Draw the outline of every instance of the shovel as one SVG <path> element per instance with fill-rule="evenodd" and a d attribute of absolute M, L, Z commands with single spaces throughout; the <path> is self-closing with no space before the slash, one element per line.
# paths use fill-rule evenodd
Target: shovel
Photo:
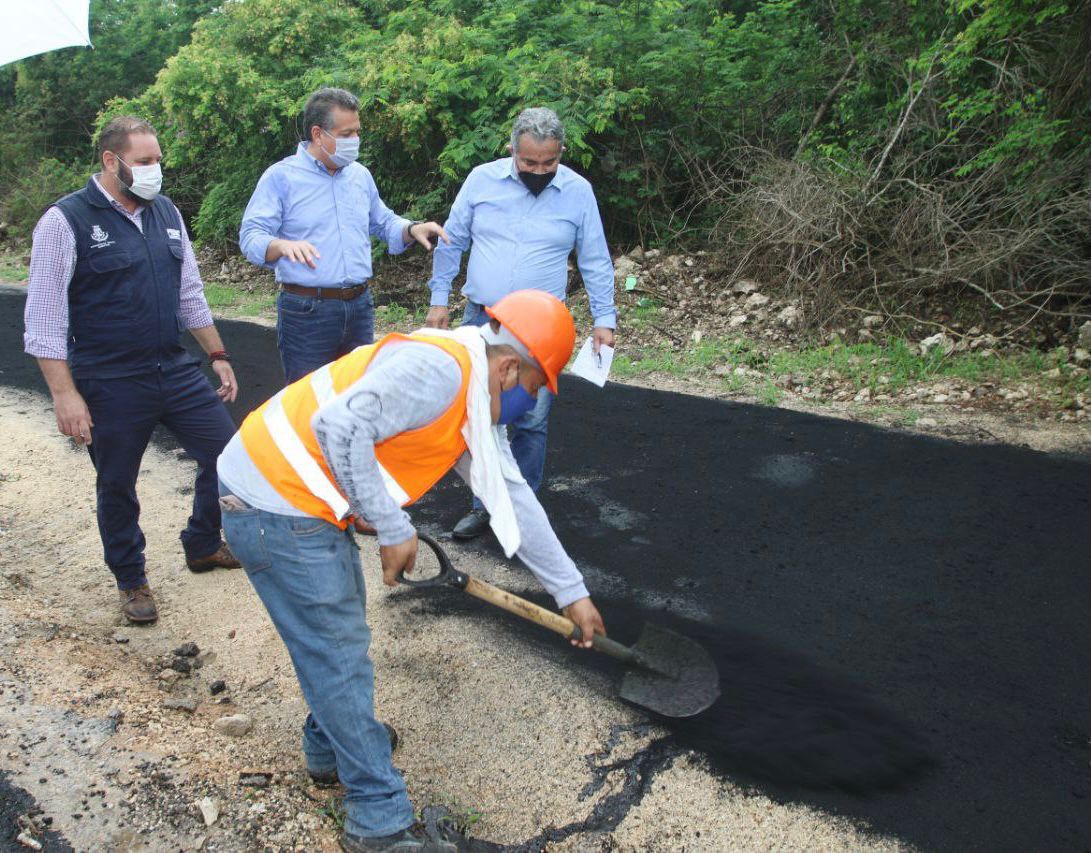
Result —
<path fill-rule="evenodd" d="M 620 688 L 621 698 L 662 715 L 672 717 L 694 716 L 710 707 L 719 695 L 719 679 L 716 667 L 708 653 L 697 643 L 672 631 L 651 625 L 645 625 L 637 642 L 631 648 L 597 633 L 592 639 L 593 649 L 625 662 L 626 669 Z M 453 586 L 473 596 L 570 639 L 582 640 L 582 629 L 569 619 L 483 581 L 456 570 L 442 547 L 430 536 L 419 533 L 418 538 L 434 552 L 439 564 L 439 573 L 426 579 L 414 580 L 400 572 L 398 582 L 415 587 Z"/>

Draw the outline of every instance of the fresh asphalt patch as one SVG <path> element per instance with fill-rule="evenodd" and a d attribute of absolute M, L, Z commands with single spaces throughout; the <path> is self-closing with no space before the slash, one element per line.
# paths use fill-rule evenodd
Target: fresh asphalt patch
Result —
<path fill-rule="evenodd" d="M 38 842 L 45 853 L 72 853 L 73 849 L 63 836 L 49 827 L 53 819 L 43 816 L 33 796 L 19 786 L 12 784 L 6 773 L 0 771 L 0 853 L 26 853 L 30 848 L 19 840 L 21 834 Z M 34 832 L 28 832 L 25 825 L 19 821 L 32 821 L 35 828 Z"/>
<path fill-rule="evenodd" d="M 603 391 L 577 379 L 565 379 L 552 418 L 544 504 L 561 539 L 580 565 L 613 637 L 631 643 L 645 620 L 677 630 L 705 644 L 719 665 L 722 696 L 709 712 L 687 721 L 654 721 L 671 733 L 631 759 L 630 782 L 586 820 L 607 830 L 673 756 L 690 748 L 706 756 L 712 769 L 781 801 L 805 803 L 869 825 L 927 850 L 1086 850 L 1091 848 L 1091 689 L 1091 460 L 997 445 L 967 445 L 800 413 L 609 384 Z M 397 595 L 423 619 L 486 618 L 521 640 L 551 648 L 597 691 L 621 675 L 614 661 L 571 649 L 547 633 L 453 591 Z M 219 322 L 243 391 L 233 410 L 236 420 L 278 389 L 282 380 L 273 331 L 253 324 Z M 22 297 L 0 292 L 0 383 L 45 391 L 36 366 L 22 351 Z M 412 511 L 425 530 L 447 531 L 469 505 L 466 487 L 450 476 Z M 543 842 L 581 831 L 564 827 L 544 830 Z M 474 547 L 501 557 L 490 536 Z"/>

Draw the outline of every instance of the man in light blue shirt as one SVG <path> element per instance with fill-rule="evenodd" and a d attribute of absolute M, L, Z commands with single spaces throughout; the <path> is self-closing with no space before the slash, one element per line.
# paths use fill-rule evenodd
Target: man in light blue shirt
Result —
<path fill-rule="evenodd" d="M 614 272 L 597 204 L 589 181 L 560 163 L 565 131 L 555 112 L 541 107 L 524 110 L 514 122 L 509 149 L 512 155 L 474 168 L 460 189 L 445 225 L 449 245 L 438 245 L 434 254 L 430 309 L 425 325 L 445 329 L 449 323 L 448 303 L 453 280 L 460 271 L 462 253 L 470 249 L 466 282 L 462 291 L 468 301 L 462 324 L 484 325 L 489 319 L 484 310 L 515 289 L 541 289 L 564 301 L 568 278 L 568 259 L 573 250 L 588 294 L 593 322 L 593 350 L 615 344 Z M 511 425 L 511 448 L 525 479 L 536 492 L 543 481 L 548 419 L 553 396 L 545 387 L 538 392 L 536 407 Z M 456 538 L 470 539 L 487 530 L 489 515 L 476 499 L 472 510 L 453 528 Z"/>
<path fill-rule="evenodd" d="M 321 88 L 310 97 L 303 112 L 307 136 L 294 154 L 268 168 L 259 181 L 245 211 L 240 230 L 240 248 L 251 263 L 275 270 L 280 289 L 277 302 L 278 347 L 288 384 L 361 345 L 373 343 L 374 312 L 369 284 L 372 274 L 371 237 L 387 242 L 390 254 L 400 254 L 414 241 L 431 250 L 435 238 L 447 239 L 444 230 L 435 222 L 413 222 L 395 214 L 382 202 L 370 171 L 357 161 L 360 140 L 359 99 L 343 89 Z"/>

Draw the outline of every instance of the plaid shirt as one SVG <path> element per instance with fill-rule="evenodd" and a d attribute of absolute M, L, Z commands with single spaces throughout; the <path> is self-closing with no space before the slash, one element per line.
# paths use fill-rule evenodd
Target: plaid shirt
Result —
<path fill-rule="evenodd" d="M 67 343 L 69 322 L 67 293 L 75 268 L 77 258 L 75 237 L 67 220 L 55 205 L 47 210 L 35 227 L 27 287 L 24 342 L 25 352 L 37 358 L 68 360 Z M 180 317 L 187 328 L 201 328 L 213 325 L 213 318 L 204 295 L 202 282 L 191 243 L 183 223 L 181 233 L 184 254 L 181 272 L 180 297 Z M 96 175 L 93 182 L 108 200 L 113 208 L 131 221 L 142 231 L 142 205 L 132 214 L 104 190 Z"/>

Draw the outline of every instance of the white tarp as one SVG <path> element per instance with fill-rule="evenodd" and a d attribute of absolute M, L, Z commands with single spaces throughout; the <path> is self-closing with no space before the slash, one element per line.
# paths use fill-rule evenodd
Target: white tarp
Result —
<path fill-rule="evenodd" d="M 37 54 L 69 46 L 90 46 L 88 28 L 89 0 L 0 0 L 0 66 Z"/>

